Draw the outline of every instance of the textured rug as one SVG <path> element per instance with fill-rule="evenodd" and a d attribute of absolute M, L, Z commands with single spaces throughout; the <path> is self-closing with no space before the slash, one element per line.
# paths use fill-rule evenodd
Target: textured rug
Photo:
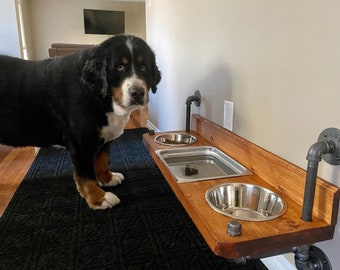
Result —
<path fill-rule="evenodd" d="M 235 265 L 213 254 L 175 196 L 142 143 L 142 135 L 147 129 L 125 130 L 125 134 L 111 144 L 111 170 L 122 172 L 126 178 L 121 185 L 106 189 L 113 192 L 121 199 L 121 203 L 111 209 L 94 211 L 89 209 L 85 201 L 79 196 L 72 178 L 72 167 L 69 154 L 66 150 L 52 148 L 41 149 L 27 174 L 0 220 L 0 270 L 39 270 L 60 269 L 64 270 L 147 269 L 254 269 L 267 269 L 260 260 L 248 261 L 246 265 Z"/>

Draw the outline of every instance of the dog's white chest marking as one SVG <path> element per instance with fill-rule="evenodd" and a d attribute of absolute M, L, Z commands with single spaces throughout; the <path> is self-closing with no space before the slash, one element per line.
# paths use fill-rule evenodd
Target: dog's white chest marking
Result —
<path fill-rule="evenodd" d="M 107 113 L 107 115 L 108 125 L 103 127 L 101 130 L 101 138 L 102 138 L 107 142 L 113 140 L 117 138 L 121 135 L 123 134 L 124 128 L 129 119 L 130 115 L 130 111 L 123 114 L 119 114 L 112 112 L 109 113 Z"/>

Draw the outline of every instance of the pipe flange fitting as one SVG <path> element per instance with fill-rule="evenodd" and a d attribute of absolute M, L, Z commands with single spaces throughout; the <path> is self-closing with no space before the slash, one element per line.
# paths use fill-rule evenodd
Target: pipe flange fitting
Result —
<path fill-rule="evenodd" d="M 330 141 L 334 144 L 335 148 L 333 152 L 331 153 L 324 154 L 322 157 L 324 161 L 332 165 L 340 165 L 340 130 L 336 128 L 328 128 L 321 132 L 319 136 L 318 141 Z"/>
<path fill-rule="evenodd" d="M 326 254 L 319 248 L 315 246 L 311 246 L 305 245 L 306 246 L 295 247 L 291 250 L 295 253 L 295 264 L 298 270 L 332 270 L 332 266 Z"/>
<path fill-rule="evenodd" d="M 194 102 L 194 104 L 198 107 L 200 106 L 201 102 L 201 95 L 199 90 L 196 90 L 194 93 L 194 95 L 196 98 Z"/>

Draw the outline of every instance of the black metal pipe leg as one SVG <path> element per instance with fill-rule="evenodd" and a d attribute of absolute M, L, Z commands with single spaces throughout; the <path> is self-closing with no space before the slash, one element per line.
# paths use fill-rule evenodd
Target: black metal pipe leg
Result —
<path fill-rule="evenodd" d="M 311 146 L 308 152 L 307 157 L 308 163 L 305 188 L 303 205 L 302 214 L 302 219 L 309 222 L 312 221 L 312 217 L 313 207 L 315 192 L 316 183 L 318 168 L 318 163 L 322 160 L 322 156 L 328 153 L 332 153 L 336 150 L 336 146 L 335 142 L 331 140 L 327 141 L 322 140 L 316 143 Z"/>
<path fill-rule="evenodd" d="M 191 111 L 191 107 L 192 106 L 188 105 L 186 107 L 186 132 L 190 132 L 190 123 Z"/>
<path fill-rule="evenodd" d="M 186 132 L 190 132 L 190 127 L 191 109 L 191 103 L 194 102 L 194 103 L 197 107 L 200 106 L 201 102 L 201 95 L 199 90 L 196 90 L 194 94 L 194 95 L 188 97 L 186 101 Z"/>
<path fill-rule="evenodd" d="M 306 182 L 305 186 L 304 197 L 302 212 L 302 219 L 305 221 L 311 221 L 312 219 L 313 206 L 314 202 L 315 193 L 316 183 L 318 168 L 318 162 L 308 162 L 306 178 Z"/>

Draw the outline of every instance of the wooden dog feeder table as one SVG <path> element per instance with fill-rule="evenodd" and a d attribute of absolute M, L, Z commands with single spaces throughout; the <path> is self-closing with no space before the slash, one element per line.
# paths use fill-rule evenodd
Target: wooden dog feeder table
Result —
<path fill-rule="evenodd" d="M 340 194 L 339 188 L 322 179 L 317 179 L 312 221 L 307 223 L 301 219 L 306 171 L 223 128 L 198 115 L 193 115 L 191 119 L 191 135 L 198 137 L 195 146 L 213 146 L 219 149 L 249 169 L 254 174 L 235 178 L 227 178 L 184 183 L 178 183 L 167 168 L 154 152 L 159 149 L 164 149 L 174 147 L 161 145 L 154 141 L 154 137 L 160 133 L 154 135 L 144 134 L 143 141 L 167 181 L 209 246 L 216 255 L 227 258 L 234 259 L 242 257 L 264 257 L 276 254 L 286 253 L 296 246 L 308 245 L 333 238 L 334 231 L 337 220 Z M 242 232 L 240 236 L 232 237 L 227 234 L 227 225 L 232 219 L 213 210 L 205 200 L 205 192 L 210 186 L 230 182 L 240 182 L 253 184 L 267 188 L 280 195 L 287 202 L 287 210 L 282 216 L 272 220 L 259 222 L 241 220 Z"/>

